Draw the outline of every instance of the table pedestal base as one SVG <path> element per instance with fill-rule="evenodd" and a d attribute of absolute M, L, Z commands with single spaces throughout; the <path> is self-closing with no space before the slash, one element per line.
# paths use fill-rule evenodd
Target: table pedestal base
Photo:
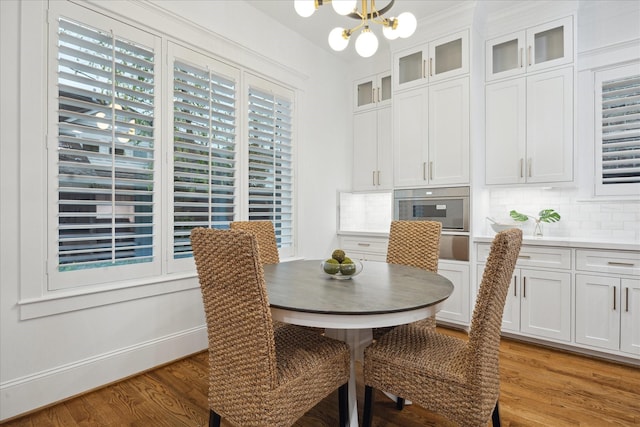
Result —
<path fill-rule="evenodd" d="M 358 415 L 356 393 L 356 384 L 355 361 L 362 361 L 364 348 L 372 341 L 372 333 L 371 329 L 325 329 L 325 336 L 346 342 L 349 346 L 351 351 L 350 372 L 350 377 L 348 387 L 348 396 L 349 404 L 348 409 L 349 425 L 352 427 L 358 427 Z"/>

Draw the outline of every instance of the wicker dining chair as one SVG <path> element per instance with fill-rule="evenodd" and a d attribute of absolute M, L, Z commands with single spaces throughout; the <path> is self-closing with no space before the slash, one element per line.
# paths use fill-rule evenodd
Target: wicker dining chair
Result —
<path fill-rule="evenodd" d="M 390 228 L 386 262 L 396 264 L 411 266 L 434 272 L 438 270 L 439 249 L 442 224 L 436 221 L 410 221 L 396 220 L 391 222 Z M 391 327 L 373 328 L 373 337 L 375 341 L 393 328 Z M 436 324 L 435 316 L 417 322 L 421 327 L 435 328 Z"/>
<path fill-rule="evenodd" d="M 374 388 L 386 391 L 410 400 L 415 404 L 445 416 L 459 425 L 467 427 L 486 426 L 490 417 L 495 427 L 500 425 L 498 403 L 500 383 L 499 376 L 499 349 L 501 324 L 506 296 L 522 241 L 522 230 L 510 229 L 499 233 L 494 238 L 483 276 L 474 310 L 468 339 L 462 339 L 440 333 L 433 329 L 420 328 L 411 324 L 399 326 L 365 349 L 364 362 L 365 402 L 364 406 L 363 425 L 369 427 L 372 421 L 373 393 Z"/>
<path fill-rule="evenodd" d="M 209 426 L 219 426 L 222 418 L 237 426 L 289 426 L 332 392 L 338 388 L 340 426 L 347 426 L 347 385 L 350 373 L 350 349 L 344 342 L 334 340 L 293 325 L 273 327 L 262 265 L 260 261 L 256 236 L 240 230 L 221 230 L 198 228 L 191 231 L 191 241 L 203 299 L 208 334 L 209 374 L 208 404 L 210 411 Z"/>
<path fill-rule="evenodd" d="M 230 228 L 233 230 L 244 230 L 252 233 L 256 235 L 261 260 L 263 264 L 277 264 L 280 262 L 276 239 L 275 231 L 272 221 L 262 220 L 260 221 L 235 221 L 230 223 Z"/>

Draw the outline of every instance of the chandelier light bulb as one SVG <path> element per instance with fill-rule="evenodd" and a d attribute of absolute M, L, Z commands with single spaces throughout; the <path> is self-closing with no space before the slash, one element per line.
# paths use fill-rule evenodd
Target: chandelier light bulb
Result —
<path fill-rule="evenodd" d="M 343 37 L 344 28 L 336 27 L 329 34 L 328 38 L 328 42 L 331 48 L 336 51 L 340 51 L 344 50 L 347 46 L 349 42 L 348 38 Z"/>
<path fill-rule="evenodd" d="M 298 15 L 305 18 L 311 16 L 315 11 L 315 0 L 294 0 L 294 8 Z"/>
<path fill-rule="evenodd" d="M 356 40 L 355 45 L 356 50 L 359 55 L 366 58 L 372 56 L 377 50 L 378 46 L 378 42 L 377 38 L 374 33 L 372 33 L 368 27 L 365 27 L 360 34 Z"/>
<path fill-rule="evenodd" d="M 396 30 L 400 38 L 407 38 L 411 36 L 415 31 L 417 27 L 417 21 L 415 17 L 412 13 L 408 12 L 402 12 L 398 17 L 398 25 Z"/>
<path fill-rule="evenodd" d="M 330 0 L 333 7 L 334 11 L 340 15 L 347 15 L 353 12 L 357 4 L 357 0 Z"/>
<path fill-rule="evenodd" d="M 390 24 L 391 25 L 385 26 L 384 26 L 382 31 L 384 36 L 389 40 L 394 40 L 398 38 L 399 34 L 397 28 L 395 29 L 392 28 L 391 23 L 394 19 L 398 19 L 396 18 L 389 18 Z"/>

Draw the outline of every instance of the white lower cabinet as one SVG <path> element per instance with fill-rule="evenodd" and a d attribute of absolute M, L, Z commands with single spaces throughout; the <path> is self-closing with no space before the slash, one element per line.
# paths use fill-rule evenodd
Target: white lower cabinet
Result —
<path fill-rule="evenodd" d="M 571 341 L 571 273 L 515 268 L 507 295 L 503 315 L 502 330 L 561 341 Z M 478 284 L 480 284 L 485 265 L 478 265 Z"/>
<path fill-rule="evenodd" d="M 388 243 L 388 237 L 362 236 L 345 236 L 339 236 L 340 248 L 344 250 L 349 258 L 367 261 L 378 261 L 385 262 Z"/>
<path fill-rule="evenodd" d="M 530 270 L 520 269 L 520 287 L 521 291 L 520 304 L 520 332 L 540 337 L 569 342 L 571 338 L 571 273 Z"/>
<path fill-rule="evenodd" d="M 596 272 L 601 274 L 576 274 L 576 342 L 588 346 L 626 353 L 640 356 L 640 278 L 629 277 L 637 274 L 640 266 L 640 257 L 637 253 L 625 252 L 577 250 L 577 269 Z M 609 274 L 603 275 L 607 269 Z"/>
<path fill-rule="evenodd" d="M 539 248 L 523 246 L 520 253 L 511 281 L 504 307 L 502 329 L 505 331 L 562 342 L 571 342 L 571 312 L 572 303 L 571 272 L 520 267 L 534 267 L 553 268 L 561 270 L 570 268 L 570 250 L 559 248 Z M 479 264 L 477 270 L 477 285 L 481 284 L 484 267 L 490 248 L 490 244 L 479 244 L 477 252 Z"/>
<path fill-rule="evenodd" d="M 502 330 L 509 333 L 570 347 L 589 352 L 597 351 L 610 357 L 627 360 L 634 359 L 640 361 L 640 251 L 631 249 L 597 249 L 586 246 L 570 247 L 561 244 L 555 247 L 541 242 L 522 245 L 507 295 L 503 315 Z M 476 243 L 477 275 L 476 285 L 480 285 L 486 261 L 489 255 L 491 245 L 483 238 Z"/>
<path fill-rule="evenodd" d="M 467 325 L 470 320 L 470 291 L 469 266 L 467 262 L 439 260 L 438 267 L 438 273 L 452 281 L 454 286 L 454 290 L 450 297 L 444 302 L 443 306 L 436 316 L 437 320 L 450 321 Z"/>

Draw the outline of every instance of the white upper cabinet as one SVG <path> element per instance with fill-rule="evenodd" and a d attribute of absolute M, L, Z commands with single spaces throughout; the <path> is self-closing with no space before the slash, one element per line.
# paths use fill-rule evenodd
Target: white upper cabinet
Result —
<path fill-rule="evenodd" d="M 354 114 L 354 135 L 353 154 L 352 183 L 353 190 L 374 190 L 393 189 L 393 175 L 392 171 L 393 165 L 392 157 L 393 153 L 392 144 L 392 123 L 391 106 Z"/>
<path fill-rule="evenodd" d="M 391 76 L 390 72 L 386 72 L 358 80 L 354 84 L 354 101 L 355 99 L 354 112 L 390 105 L 392 88 Z"/>
<path fill-rule="evenodd" d="M 418 89 L 395 94 L 393 107 L 394 115 L 394 186 L 399 187 L 433 185 L 469 184 L 469 157 L 470 122 L 469 113 L 469 77 L 443 82 Z"/>
<path fill-rule="evenodd" d="M 486 125 L 485 172 L 486 184 L 510 184 L 568 182 L 573 180 L 573 85 L 573 67 L 566 67 L 560 69 L 524 77 L 487 84 L 485 93 L 486 113 Z"/>
<path fill-rule="evenodd" d="M 562 19 L 536 26 L 514 33 L 492 39 L 486 42 L 486 80 L 491 80 L 514 76 L 528 72 L 532 72 L 573 62 L 573 24 L 572 17 L 567 17 Z"/>
<path fill-rule="evenodd" d="M 468 31 L 464 30 L 418 46 L 397 52 L 393 56 L 393 90 L 400 90 L 415 87 L 429 82 L 433 82 L 469 73 L 469 38 Z"/>

